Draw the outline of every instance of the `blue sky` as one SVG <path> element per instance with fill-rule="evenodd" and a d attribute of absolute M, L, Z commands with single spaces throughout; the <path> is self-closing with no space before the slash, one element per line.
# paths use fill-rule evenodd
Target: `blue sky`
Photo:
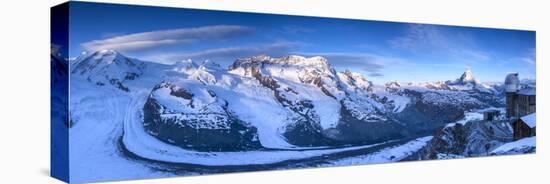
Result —
<path fill-rule="evenodd" d="M 84 51 L 93 51 L 103 49 L 114 49 L 128 56 L 155 62 L 170 63 L 185 59 L 192 59 L 197 62 L 209 59 L 227 67 L 237 58 L 265 54 L 277 57 L 292 54 L 310 56 L 319 55 L 327 58 L 330 64 L 338 70 L 348 69 L 362 73 L 369 79 L 375 82 L 400 81 L 430 81 L 449 80 L 459 77 L 466 68 L 471 68 L 476 78 L 482 81 L 502 81 L 508 72 L 519 72 L 521 78 L 535 78 L 535 31 L 526 31 L 417 24 L 358 20 L 309 17 L 200 10 L 87 3 L 73 2 L 71 6 L 69 56 L 76 57 Z"/>

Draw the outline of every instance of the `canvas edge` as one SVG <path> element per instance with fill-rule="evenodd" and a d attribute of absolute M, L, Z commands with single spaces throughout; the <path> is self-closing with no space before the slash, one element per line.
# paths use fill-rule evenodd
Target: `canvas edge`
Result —
<path fill-rule="evenodd" d="M 70 2 L 66 2 L 50 8 L 50 38 L 51 44 L 50 67 L 50 153 L 50 176 L 59 180 L 69 183 L 70 179 L 69 150 L 69 134 L 68 99 L 69 73 L 68 62 L 63 68 L 53 63 L 57 61 L 62 61 L 68 57 L 69 43 L 69 16 Z M 66 77 L 55 77 L 59 73 L 66 74 Z"/>

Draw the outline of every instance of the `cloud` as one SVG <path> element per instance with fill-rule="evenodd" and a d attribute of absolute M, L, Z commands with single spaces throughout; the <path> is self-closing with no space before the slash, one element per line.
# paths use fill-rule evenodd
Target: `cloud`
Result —
<path fill-rule="evenodd" d="M 476 61 L 487 61 L 491 59 L 491 58 L 488 53 L 481 51 L 477 50 L 463 49 L 458 49 L 456 50 L 452 50 L 452 54 L 456 55 L 455 56 L 468 58 L 472 59 Z"/>
<path fill-rule="evenodd" d="M 143 57 L 144 60 L 152 61 L 167 64 L 171 64 L 178 61 L 189 59 L 196 61 L 211 60 L 217 62 L 223 66 L 227 66 L 233 63 L 236 59 L 264 54 L 274 57 L 280 57 L 291 54 L 302 55 L 307 57 L 320 56 L 325 57 L 334 68 L 339 69 L 358 69 L 372 77 L 383 77 L 383 71 L 387 65 L 407 63 L 409 61 L 404 61 L 398 58 L 387 57 L 373 54 L 357 53 L 307 53 L 293 52 L 298 48 L 303 45 L 303 43 L 297 42 L 276 42 L 276 43 L 257 45 L 252 45 L 244 47 L 227 47 L 204 50 L 195 52 L 174 54 L 175 53 L 159 53 Z"/>
<path fill-rule="evenodd" d="M 466 65 L 457 63 L 425 63 L 414 60 L 414 61 L 406 58 L 370 53 L 366 53 L 330 52 L 328 53 L 302 53 L 302 55 L 311 56 L 321 56 L 327 58 L 330 64 L 338 70 L 349 69 L 366 74 L 371 77 L 383 78 L 391 75 L 395 75 L 395 71 L 414 73 L 418 71 L 432 68 L 443 69 L 463 69 L 467 67 Z"/>
<path fill-rule="evenodd" d="M 120 36 L 126 35 L 129 33 L 125 32 L 106 32 L 104 33 L 103 33 L 99 36 L 103 39 L 104 39 Z"/>
<path fill-rule="evenodd" d="M 397 37 L 389 41 L 392 47 L 399 48 L 416 51 L 417 50 L 421 50 L 434 47 L 439 48 L 448 48 L 448 40 L 441 30 L 437 27 L 429 25 L 417 24 L 411 24 L 408 28 L 405 34 L 399 37 Z"/>
<path fill-rule="evenodd" d="M 183 44 L 189 44 L 199 40 L 207 40 L 224 39 L 242 36 L 250 33 L 252 29 L 248 27 L 235 25 L 217 25 L 213 26 L 208 26 L 192 28 L 186 28 L 162 30 L 144 32 L 122 35 L 99 40 L 95 40 L 84 43 L 80 45 L 87 50 L 95 51 L 105 49 L 111 49 L 121 51 L 136 51 L 165 46 Z"/>
<path fill-rule="evenodd" d="M 164 63 L 172 63 L 183 60 L 187 59 L 198 60 L 196 61 L 205 60 L 210 60 L 214 61 L 223 65 L 228 65 L 233 62 L 238 58 L 249 57 L 257 55 L 265 54 L 270 56 L 277 57 L 290 54 L 292 50 L 294 50 L 301 45 L 297 42 L 276 42 L 276 43 L 256 45 L 245 46 L 245 47 L 240 46 L 228 47 L 216 48 L 194 52 L 186 53 L 175 54 L 171 53 L 163 53 L 151 55 L 144 58 L 147 60 L 154 61 Z"/>
<path fill-rule="evenodd" d="M 518 58 L 518 59 L 527 64 L 531 65 L 535 65 L 536 63 L 535 59 L 534 58 L 524 57 L 522 58 Z"/>
<path fill-rule="evenodd" d="M 526 64 L 530 66 L 535 66 L 536 64 L 536 49 L 534 48 L 530 48 L 526 50 L 528 51 L 520 57 L 513 58 L 512 61 L 514 62 L 518 61 L 522 64 Z"/>
<path fill-rule="evenodd" d="M 290 25 L 282 27 L 283 31 L 287 32 L 288 33 L 295 34 L 310 33 L 315 32 L 315 30 L 311 28 L 295 25 Z"/>
<path fill-rule="evenodd" d="M 490 54 L 479 49 L 475 39 L 470 35 L 463 32 L 453 30 L 440 26 L 417 24 L 411 24 L 406 30 L 405 34 L 390 40 L 389 43 L 393 48 L 397 48 L 424 55 L 429 54 L 443 55 L 443 56 L 476 61 L 486 61 L 491 60 Z"/>
<path fill-rule="evenodd" d="M 525 62 L 528 64 L 532 65 L 536 65 L 536 49 L 534 48 L 530 48 L 527 53 L 523 60 Z"/>
<path fill-rule="evenodd" d="M 374 77 L 381 77 L 385 76 L 381 73 L 378 73 L 374 72 L 376 73 L 370 73 L 369 76 Z"/>

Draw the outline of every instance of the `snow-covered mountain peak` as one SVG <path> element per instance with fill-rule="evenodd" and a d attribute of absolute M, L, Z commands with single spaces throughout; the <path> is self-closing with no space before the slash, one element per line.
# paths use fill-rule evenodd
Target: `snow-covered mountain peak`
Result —
<path fill-rule="evenodd" d="M 318 56 L 311 57 L 307 58 L 303 56 L 295 55 L 284 56 L 286 57 L 277 58 L 273 58 L 271 62 L 271 63 L 284 64 L 291 65 L 310 66 L 328 66 L 328 62 L 325 58 Z"/>
<path fill-rule="evenodd" d="M 96 51 L 97 54 L 108 55 L 115 55 L 120 54 L 120 53 L 114 50 L 106 49 L 102 50 Z"/>
<path fill-rule="evenodd" d="M 84 63 L 91 64 L 95 63 L 95 66 L 103 65 L 118 64 L 135 65 L 136 63 L 132 61 L 130 61 L 130 59 L 118 52 L 113 50 L 99 50 L 101 51 L 91 52 L 86 52 L 76 58 L 74 63 L 76 68 L 72 71 L 76 70 L 80 70 L 83 68 L 79 68 L 77 67 L 82 66 L 86 64 Z M 89 62 L 93 62 L 94 63 L 89 63 Z"/>
<path fill-rule="evenodd" d="M 355 79 L 359 79 L 367 81 L 367 80 L 362 74 L 355 72 L 351 72 L 353 71 L 347 69 L 342 73 L 347 76 Z"/>
<path fill-rule="evenodd" d="M 333 79 L 336 77 L 336 71 L 330 66 L 325 58 L 319 57 L 312 57 L 308 58 L 303 56 L 293 55 L 278 58 L 274 58 L 266 55 L 261 55 L 257 56 L 238 59 L 229 68 L 230 72 L 239 75 L 252 77 L 265 76 L 278 78 L 300 83 L 304 83 L 320 85 L 323 83 L 334 83 Z"/>
<path fill-rule="evenodd" d="M 283 65 L 287 67 L 289 66 L 306 67 L 312 67 L 310 66 L 317 67 L 330 68 L 329 62 L 325 58 L 318 56 L 311 57 L 307 57 L 296 55 L 290 55 L 278 58 L 274 58 L 266 55 L 260 55 L 247 58 L 243 58 L 236 60 L 230 68 L 231 69 L 235 69 L 241 67 L 247 68 L 248 67 L 259 66 L 264 64 L 277 65 Z"/>
<path fill-rule="evenodd" d="M 103 63 L 107 64 L 111 64 L 118 61 L 124 61 L 126 58 L 127 57 L 118 52 L 114 50 L 101 50 L 99 51 L 93 52 L 88 56 L 90 57 L 97 61 L 103 62 Z"/>
<path fill-rule="evenodd" d="M 172 70 L 178 73 L 183 73 L 190 74 L 196 70 L 199 66 L 193 61 L 190 59 L 185 60 L 179 61 L 173 64 L 172 65 Z"/>
<path fill-rule="evenodd" d="M 222 66 L 217 63 L 213 61 L 209 60 L 204 60 L 206 61 L 203 61 L 199 67 L 200 69 L 207 70 L 222 70 Z"/>
<path fill-rule="evenodd" d="M 467 68 L 464 72 L 461 76 L 461 77 L 455 80 L 454 84 L 463 84 L 474 83 L 478 83 L 480 82 L 476 80 L 471 70 L 471 69 Z"/>
<path fill-rule="evenodd" d="M 393 82 L 389 82 L 384 85 L 388 88 L 397 89 L 395 88 L 399 88 L 403 85 L 398 81 L 391 81 Z"/>
<path fill-rule="evenodd" d="M 459 78 L 454 81 L 446 81 L 444 85 L 442 84 L 439 86 L 444 87 L 452 90 L 467 91 L 472 91 L 472 90 L 489 93 L 493 93 L 497 92 L 494 88 L 477 80 L 470 69 L 466 69 L 466 71 L 462 74 L 460 78 Z"/>
<path fill-rule="evenodd" d="M 188 59 L 186 60 L 182 60 L 177 62 L 172 65 L 177 66 L 193 67 L 195 68 L 199 66 L 193 61 L 194 60 Z"/>
<path fill-rule="evenodd" d="M 267 61 L 271 60 L 271 57 L 267 55 L 263 54 L 261 55 L 253 56 L 249 58 L 246 58 L 244 59 L 248 59 L 252 61 L 257 62 Z"/>
<path fill-rule="evenodd" d="M 339 74 L 338 75 L 341 81 L 346 83 L 347 85 L 356 87 L 361 89 L 368 90 L 372 85 L 372 83 L 365 78 L 362 74 L 355 72 L 353 72 L 349 70 L 345 70 L 344 72 L 339 72 Z"/>
<path fill-rule="evenodd" d="M 73 67 L 71 73 L 84 77 L 87 81 L 92 82 L 100 86 L 110 84 L 124 91 L 130 91 L 127 87 L 123 85 L 123 82 L 129 80 L 133 80 L 142 75 L 145 64 L 140 60 L 129 58 L 113 50 L 102 50 L 80 56 L 72 63 Z"/>
<path fill-rule="evenodd" d="M 229 68 L 229 70 L 249 69 L 253 67 L 257 67 L 261 65 L 262 62 L 271 60 L 271 57 L 270 57 L 266 55 L 257 55 L 259 56 L 255 56 L 246 58 L 240 58 L 235 61 Z"/>

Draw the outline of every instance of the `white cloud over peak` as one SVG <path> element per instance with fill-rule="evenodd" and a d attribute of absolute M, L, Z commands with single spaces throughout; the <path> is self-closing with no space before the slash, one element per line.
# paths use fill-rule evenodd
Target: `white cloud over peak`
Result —
<path fill-rule="evenodd" d="M 212 26 L 207 26 L 191 28 L 170 29 L 166 30 L 160 30 L 122 35 L 99 40 L 94 40 L 80 44 L 81 46 L 87 50 L 92 51 L 107 49 L 122 51 L 136 51 L 165 46 L 183 44 L 189 44 L 199 40 L 206 40 L 223 39 L 237 37 L 248 34 L 253 30 L 250 28 L 245 26 L 231 25 L 216 25 Z"/>
<path fill-rule="evenodd" d="M 223 65 L 227 65 L 233 62 L 238 58 L 249 57 L 264 54 L 272 56 L 281 56 L 289 54 L 295 49 L 299 47 L 302 43 L 294 42 L 274 42 L 276 43 L 261 44 L 257 45 L 239 46 L 223 47 L 219 48 L 215 48 L 193 52 L 179 53 L 158 53 L 143 57 L 146 60 L 153 61 L 168 64 L 183 60 L 189 59 L 196 60 L 210 60 L 214 61 Z"/>
<path fill-rule="evenodd" d="M 402 49 L 423 55 L 430 54 L 441 54 L 448 56 L 475 61 L 486 61 L 491 59 L 491 55 L 478 47 L 476 40 L 470 35 L 464 32 L 450 30 L 440 26 L 417 24 L 411 24 L 403 35 L 390 40 L 389 39 L 389 44 L 394 48 Z"/>

